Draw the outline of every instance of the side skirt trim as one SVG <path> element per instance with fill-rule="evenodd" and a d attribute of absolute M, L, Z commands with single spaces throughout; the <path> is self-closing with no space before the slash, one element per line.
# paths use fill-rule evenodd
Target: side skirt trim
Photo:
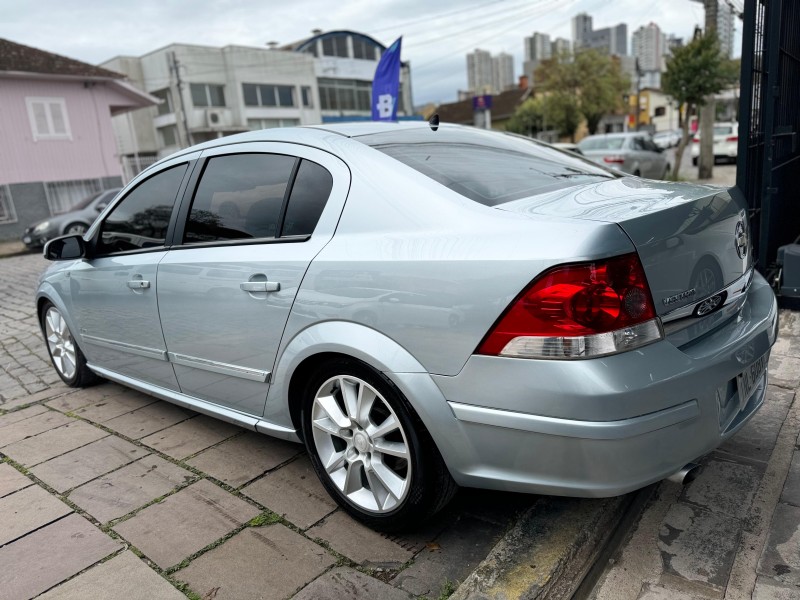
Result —
<path fill-rule="evenodd" d="M 90 369 L 101 376 L 115 382 L 177 405 L 242 427 L 292 442 L 299 442 L 300 439 L 294 429 L 280 425 L 206 401 L 131 378 L 102 367 L 91 364 L 86 364 Z"/>

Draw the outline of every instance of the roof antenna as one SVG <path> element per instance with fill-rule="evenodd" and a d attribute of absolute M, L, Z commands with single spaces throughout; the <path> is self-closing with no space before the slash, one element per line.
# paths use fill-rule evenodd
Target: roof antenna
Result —
<path fill-rule="evenodd" d="M 439 127 L 439 117 L 438 113 L 436 113 L 428 120 L 429 124 L 432 131 L 437 131 Z"/>

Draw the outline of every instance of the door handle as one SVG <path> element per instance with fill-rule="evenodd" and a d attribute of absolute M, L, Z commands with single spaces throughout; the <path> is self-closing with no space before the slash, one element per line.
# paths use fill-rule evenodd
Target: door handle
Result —
<path fill-rule="evenodd" d="M 146 280 L 132 280 L 127 282 L 127 286 L 131 289 L 146 289 L 150 287 L 150 282 Z"/>
<path fill-rule="evenodd" d="M 280 283 L 271 281 L 250 281 L 246 282 L 240 283 L 240 290 L 250 293 L 257 292 L 273 292 L 280 291 Z"/>

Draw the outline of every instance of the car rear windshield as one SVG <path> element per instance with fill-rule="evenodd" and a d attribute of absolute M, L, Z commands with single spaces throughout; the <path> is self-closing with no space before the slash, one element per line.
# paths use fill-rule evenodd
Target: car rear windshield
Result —
<path fill-rule="evenodd" d="M 733 133 L 733 129 L 732 126 L 715 126 L 714 129 L 714 135 L 729 135 Z"/>
<path fill-rule="evenodd" d="M 492 206 L 550 191 L 616 177 L 614 173 L 574 155 L 520 136 L 479 130 L 443 127 L 434 132 L 430 128 L 403 130 L 360 136 L 356 139 L 384 153 L 468 198 L 484 205 Z"/>
<path fill-rule="evenodd" d="M 582 151 L 593 150 L 618 150 L 623 147 L 625 139 L 624 137 L 590 137 L 592 138 L 587 138 L 580 142 L 579 147 Z"/>

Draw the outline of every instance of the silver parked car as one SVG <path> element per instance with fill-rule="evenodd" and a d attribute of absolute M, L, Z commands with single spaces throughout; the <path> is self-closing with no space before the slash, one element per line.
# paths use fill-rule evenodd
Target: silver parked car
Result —
<path fill-rule="evenodd" d="M 375 528 L 396 529 L 415 525 L 448 502 L 457 485 L 524 492 L 595 497 L 622 494 L 667 477 L 734 435 L 765 401 L 768 357 L 776 336 L 777 308 L 773 291 L 753 267 L 745 207 L 720 188 L 633 179 L 527 138 L 457 126 L 362 123 L 250 132 L 209 142 L 174 154 L 135 177 L 86 234 L 50 241 L 44 255 L 55 263 L 42 275 L 35 300 L 54 367 L 69 386 L 86 386 L 100 376 L 181 405 L 286 440 L 302 441 L 325 488 L 346 511 Z"/>
<path fill-rule="evenodd" d="M 47 218 L 30 224 L 25 230 L 22 237 L 23 243 L 30 249 L 42 248 L 48 240 L 68 234 L 82 234 L 86 232 L 100 213 L 119 192 L 122 188 L 112 188 L 89 196 L 71 208 L 69 212 Z"/>
<path fill-rule="evenodd" d="M 601 134 L 585 137 L 578 145 L 580 152 L 589 159 L 599 164 L 614 168 L 624 173 L 654 179 L 665 179 L 671 168 L 667 157 L 662 148 L 659 148 L 648 134 L 641 132 L 631 133 Z"/>

